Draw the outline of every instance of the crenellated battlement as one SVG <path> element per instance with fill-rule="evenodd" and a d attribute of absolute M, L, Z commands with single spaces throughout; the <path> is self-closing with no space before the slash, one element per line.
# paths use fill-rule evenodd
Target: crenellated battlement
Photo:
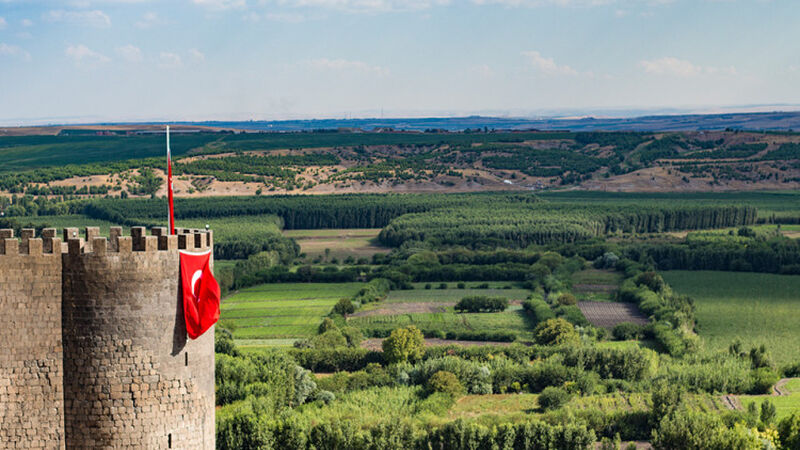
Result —
<path fill-rule="evenodd" d="M 213 231 L 184 228 L 176 230 L 177 234 L 169 235 L 165 227 L 152 227 L 148 236 L 145 227 L 131 227 L 129 236 L 123 235 L 123 227 L 111 227 L 108 237 L 101 236 L 99 227 L 85 227 L 81 233 L 78 228 L 63 228 L 62 233 L 63 238 L 59 238 L 56 228 L 43 229 L 39 238 L 35 237 L 35 229 L 22 229 L 19 238 L 14 238 L 14 229 L 0 229 L 0 257 L 5 256 L 28 255 L 32 256 L 65 254 L 74 255 L 87 254 L 104 255 L 108 253 L 150 252 L 184 250 L 189 251 L 205 251 L 213 248 Z"/>

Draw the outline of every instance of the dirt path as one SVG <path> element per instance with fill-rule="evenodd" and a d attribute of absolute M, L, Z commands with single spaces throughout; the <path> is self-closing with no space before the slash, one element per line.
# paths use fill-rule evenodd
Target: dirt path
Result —
<path fill-rule="evenodd" d="M 783 378 L 777 382 L 773 388 L 773 392 L 772 395 L 777 396 L 782 396 L 789 395 L 789 391 L 785 387 L 787 383 L 792 379 L 789 378 Z"/>

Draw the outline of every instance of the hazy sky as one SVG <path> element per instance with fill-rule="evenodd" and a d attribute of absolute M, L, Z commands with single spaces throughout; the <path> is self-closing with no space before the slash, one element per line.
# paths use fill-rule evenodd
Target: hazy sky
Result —
<path fill-rule="evenodd" d="M 788 103 L 800 105 L 800 7 L 797 0 L 166 0 L 47 1 L 0 0 L 0 124 L 74 121 L 167 119 L 174 120 L 373 116 L 440 115 L 483 113 L 516 115 L 553 110 L 594 111 L 619 108 L 705 108 L 712 106 Z"/>

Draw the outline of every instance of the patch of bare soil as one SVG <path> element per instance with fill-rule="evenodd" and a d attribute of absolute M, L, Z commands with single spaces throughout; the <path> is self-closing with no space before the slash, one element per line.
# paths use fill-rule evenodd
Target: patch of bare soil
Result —
<path fill-rule="evenodd" d="M 406 303 L 397 303 L 387 304 L 383 307 L 375 309 L 357 312 L 353 314 L 348 317 L 361 317 L 383 315 L 393 315 L 417 313 L 438 313 L 445 312 L 447 307 L 454 306 L 455 302 L 410 302 Z"/>
<path fill-rule="evenodd" d="M 640 325 L 646 325 L 648 322 L 647 318 L 641 313 L 636 305 L 628 303 L 610 302 L 595 302 L 583 301 L 576 304 L 589 322 L 595 326 L 607 328 L 612 328 L 620 323 L 627 322 L 634 323 Z"/>
<path fill-rule="evenodd" d="M 456 345 L 468 347 L 471 346 L 483 346 L 487 345 L 494 346 L 508 346 L 512 343 L 505 342 L 483 341 L 450 340 L 434 338 L 426 338 L 425 343 L 426 347 Z M 382 345 L 383 339 L 379 338 L 371 338 L 363 340 L 360 347 L 375 351 L 382 351 Z"/>
<path fill-rule="evenodd" d="M 786 183 L 773 179 L 750 182 L 739 180 L 720 180 L 721 184 L 710 185 L 712 178 L 688 178 L 684 179 L 684 175 L 676 170 L 665 167 L 649 167 L 625 174 L 602 179 L 595 179 L 584 182 L 579 188 L 586 190 L 596 190 L 612 192 L 695 192 L 699 191 L 714 192 L 720 192 L 750 190 L 777 190 L 796 189 L 800 187 L 800 183 L 794 182 Z"/>

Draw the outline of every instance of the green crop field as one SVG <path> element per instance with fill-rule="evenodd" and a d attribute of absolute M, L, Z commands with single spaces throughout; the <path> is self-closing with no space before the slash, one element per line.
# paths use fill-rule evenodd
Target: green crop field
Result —
<path fill-rule="evenodd" d="M 215 240 L 224 239 L 232 239 L 238 236 L 244 236 L 258 234 L 267 235 L 265 234 L 274 235 L 280 233 L 280 219 L 273 215 L 254 215 L 250 216 L 235 216 L 220 218 L 198 219 L 190 219 L 176 220 L 176 227 L 184 228 L 194 228 L 203 229 L 207 224 L 214 232 Z"/>
<path fill-rule="evenodd" d="M 438 289 L 439 283 L 431 283 L 431 289 L 424 289 L 425 283 L 414 283 L 415 290 L 401 290 L 391 291 L 385 301 L 388 303 L 429 302 L 457 302 L 464 297 L 480 295 L 506 297 L 509 301 L 516 300 L 524 300 L 530 295 L 530 291 L 516 287 L 517 283 L 507 282 L 488 282 L 490 289 L 479 289 L 474 287 L 484 283 L 476 282 L 469 282 L 465 283 L 466 289 L 456 289 L 457 283 L 450 282 L 447 289 Z M 510 289 L 505 289 L 505 287 L 510 287 Z"/>
<path fill-rule="evenodd" d="M 221 308 L 222 312 L 220 320 L 223 326 L 232 330 L 236 339 L 277 339 L 310 337 L 316 333 L 317 328 L 323 317 L 329 313 L 332 307 L 340 298 L 353 296 L 361 287 L 363 283 L 286 283 L 284 284 L 265 284 L 241 290 L 223 300 Z"/>
<path fill-rule="evenodd" d="M 698 332 L 708 348 L 716 351 L 725 350 L 734 339 L 740 338 L 747 348 L 756 345 L 766 345 L 774 361 L 779 364 L 800 361 L 800 286 L 800 276 L 747 273 L 699 271 L 670 271 L 663 274 L 665 279 L 676 292 L 690 296 L 696 301 Z"/>
<path fill-rule="evenodd" d="M 390 330 L 409 325 L 414 325 L 424 331 L 437 330 L 444 332 L 452 331 L 471 332 L 516 332 L 519 336 L 530 337 L 533 324 L 527 315 L 518 307 L 511 307 L 507 310 L 499 313 L 454 313 L 450 307 L 447 312 L 435 313 L 415 313 L 391 315 L 380 315 L 349 318 L 348 323 L 359 328 L 377 330 Z"/>

